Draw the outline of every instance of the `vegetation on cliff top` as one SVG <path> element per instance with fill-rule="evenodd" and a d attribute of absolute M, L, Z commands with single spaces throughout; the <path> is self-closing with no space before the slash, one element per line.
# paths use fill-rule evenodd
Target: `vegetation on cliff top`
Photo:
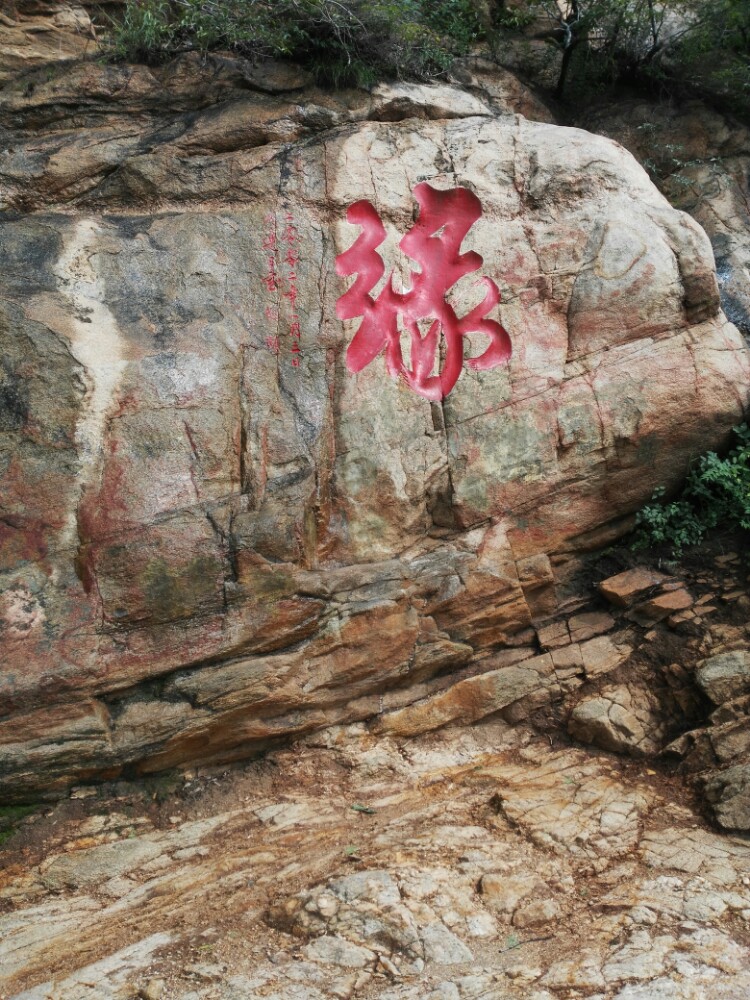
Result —
<path fill-rule="evenodd" d="M 746 0 L 435 0 L 126 0 L 123 11 L 111 21 L 111 49 L 114 59 L 151 62 L 165 60 L 185 50 L 207 51 L 230 48 L 252 57 L 286 57 L 311 70 L 320 83 L 332 85 L 368 85 L 383 77 L 408 77 L 425 79 L 446 74 L 455 57 L 466 54 L 476 42 L 485 41 L 503 62 L 503 53 L 536 45 L 527 68 L 554 89 L 558 97 L 580 102 L 608 85 L 642 84 L 659 89 L 699 89 L 740 110 L 750 110 L 750 3 Z"/>
<path fill-rule="evenodd" d="M 288 0 L 127 0 L 123 16 L 113 22 L 112 41 L 114 56 L 119 59 L 157 61 L 187 50 L 209 51 L 228 47 L 250 56 L 287 57 L 312 71 L 319 83 L 337 86 L 370 84 L 383 77 L 404 76 L 431 78 L 447 71 L 454 57 L 465 53 L 484 33 L 476 0 Z"/>

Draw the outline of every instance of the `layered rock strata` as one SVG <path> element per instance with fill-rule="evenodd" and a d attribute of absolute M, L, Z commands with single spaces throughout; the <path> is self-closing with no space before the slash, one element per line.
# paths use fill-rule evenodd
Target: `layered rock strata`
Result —
<path fill-rule="evenodd" d="M 2 670 L 0 674 L 0 790 L 15 798 L 62 790 L 74 781 L 248 755 L 282 737 L 393 712 L 447 714 L 429 698 L 453 676 L 468 720 L 514 704 L 558 667 L 538 646 L 530 624 L 554 612 L 556 576 L 572 556 L 620 535 L 657 485 L 676 486 L 694 454 L 723 442 L 747 404 L 750 367 L 742 339 L 721 313 L 711 248 L 698 224 L 666 203 L 628 152 L 607 139 L 502 112 L 503 88 L 490 92 L 477 74 L 467 87 L 401 85 L 333 97 L 304 87 L 304 78 L 270 70 L 261 82 L 228 56 L 202 67 L 189 57 L 168 71 L 78 63 L 0 89 L 0 124 L 9 142 L 0 162 L 0 338 L 2 342 L 0 501 Z M 372 202 L 385 227 L 384 260 L 408 289 L 413 265 L 397 248 L 415 218 L 414 188 L 424 181 L 440 192 L 465 187 L 479 199 L 483 212 L 462 246 L 482 256 L 481 275 L 498 282 L 504 302 L 493 314 L 511 334 L 511 364 L 488 371 L 465 369 L 450 396 L 431 402 L 388 377 L 382 357 L 351 375 L 344 356 L 359 321 L 336 319 L 336 302 L 348 286 L 335 272 L 335 257 L 353 244 L 359 230 L 345 221 L 347 209 L 361 198 Z M 476 309 L 483 293 L 467 278 L 450 291 L 450 304 L 460 317 Z M 269 282 L 269 246 L 295 242 L 274 259 L 278 283 Z M 519 667 L 517 649 L 530 650 L 536 660 Z"/>

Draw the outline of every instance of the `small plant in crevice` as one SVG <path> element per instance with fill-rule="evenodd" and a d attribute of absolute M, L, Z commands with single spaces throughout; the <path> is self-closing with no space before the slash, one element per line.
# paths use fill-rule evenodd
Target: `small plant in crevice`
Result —
<path fill-rule="evenodd" d="M 20 822 L 26 817 L 39 811 L 40 805 L 10 805 L 6 806 L 0 806 L 0 847 L 14 835 Z"/>
<path fill-rule="evenodd" d="M 750 427 L 746 424 L 734 428 L 735 443 L 724 458 L 712 451 L 697 459 L 689 474 L 682 492 L 678 498 L 665 503 L 663 488 L 656 489 L 652 498 L 653 503 L 646 506 L 636 516 L 636 529 L 632 547 L 637 550 L 657 545 L 668 545 L 675 555 L 680 555 L 685 549 L 700 543 L 709 531 L 718 527 L 750 530 Z"/>

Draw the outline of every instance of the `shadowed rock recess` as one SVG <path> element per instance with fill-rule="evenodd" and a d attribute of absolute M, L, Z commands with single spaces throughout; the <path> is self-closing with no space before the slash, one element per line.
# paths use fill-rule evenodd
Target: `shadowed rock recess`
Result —
<path fill-rule="evenodd" d="M 281 739 L 364 719 L 386 733 L 422 732 L 453 720 L 477 720 L 562 683 L 558 671 L 583 667 L 585 655 L 614 663 L 623 645 L 583 628 L 575 663 L 555 662 L 531 628 L 554 617 L 581 554 L 620 536 L 657 485 L 677 486 L 694 454 L 724 443 L 749 401 L 750 355 L 720 308 L 712 248 L 698 223 L 670 206 L 629 153 L 610 139 L 513 114 L 550 117 L 508 74 L 466 69 L 466 86 L 402 84 L 332 96 L 315 90 L 293 69 L 259 69 L 220 55 L 204 65 L 190 56 L 163 70 L 77 62 L 11 79 L 0 91 L 0 342 L 0 793 L 8 800 L 61 792 L 73 783 L 247 757 Z M 509 366 L 463 373 L 450 396 L 432 403 L 388 376 L 382 356 L 352 376 L 344 354 L 359 321 L 337 321 L 335 303 L 348 286 L 333 264 L 360 232 L 344 218 L 353 201 L 371 200 L 387 228 L 384 261 L 408 282 L 410 263 L 397 248 L 416 215 L 413 187 L 424 180 L 438 190 L 467 187 L 484 209 L 462 246 L 483 256 L 482 269 L 450 292 L 457 315 L 470 313 L 483 295 L 472 279 L 491 276 L 502 290 L 498 317 L 512 338 Z M 615 702 L 605 700 L 578 710 L 579 733 L 594 731 Z M 281 288 L 274 290 L 267 259 L 275 230 Z M 296 246 L 294 301 L 283 233 Z M 292 352 L 294 311 L 300 322 L 299 367 Z"/>

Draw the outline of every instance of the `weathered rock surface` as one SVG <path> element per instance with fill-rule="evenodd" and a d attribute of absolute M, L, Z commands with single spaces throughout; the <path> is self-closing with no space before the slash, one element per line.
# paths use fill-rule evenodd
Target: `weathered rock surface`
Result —
<path fill-rule="evenodd" d="M 689 775 L 708 814 L 726 830 L 750 832 L 750 668 L 747 575 L 738 553 L 720 554 L 692 573 L 690 588 L 700 594 L 689 609 L 674 614 L 653 627 L 645 626 L 640 641 L 634 634 L 629 637 L 632 649 L 621 668 L 608 675 L 602 683 L 583 686 L 567 699 L 567 730 L 579 741 L 624 754 L 683 759 L 682 770 Z M 649 578 L 642 567 L 604 581 L 599 588 L 604 593 L 618 589 L 622 579 Z M 660 581 L 654 593 L 668 595 L 686 591 L 683 582 L 672 577 Z M 627 606 L 620 611 L 620 626 L 632 616 Z M 669 635 L 663 660 L 656 648 Z M 644 653 L 651 666 L 644 671 Z M 657 655 L 647 655 L 649 645 Z"/>
<path fill-rule="evenodd" d="M 72 61 L 96 54 L 99 48 L 95 30 L 89 12 L 95 4 L 50 2 L 46 0 L 19 3 L 5 4 L 0 12 L 0 39 L 2 46 L 2 57 L 0 61 L 0 85 L 11 82 L 30 71 L 57 63 Z M 103 6 L 112 0 L 103 0 Z"/>
<path fill-rule="evenodd" d="M 655 1000 L 739 1000 L 749 989 L 747 936 L 750 913 L 750 847 L 746 839 L 716 835 L 682 804 L 679 778 L 667 781 L 618 759 L 550 744 L 531 729 L 496 720 L 405 740 L 368 735 L 363 726 L 325 731 L 240 770 L 178 778 L 169 787 L 119 784 L 59 803 L 45 816 L 28 817 L 8 854 L 0 888 L 0 993 L 11 1000 L 100 1000 L 340 1000 L 362 997 L 383 1000 Z"/>
<path fill-rule="evenodd" d="M 685 580 L 637 566 L 602 580 L 596 588 L 611 604 L 612 616 L 599 611 L 560 616 L 547 626 L 536 626 L 537 640 L 552 658 L 552 669 L 528 696 L 500 711 L 508 721 L 528 718 L 552 731 L 562 724 L 573 738 L 583 744 L 634 757 L 682 759 L 684 772 L 690 775 L 708 815 L 728 830 L 750 831 L 750 663 L 748 659 L 747 574 L 737 553 L 703 554 L 703 565 L 685 571 Z M 667 615 L 652 613 L 675 596 L 688 595 L 689 605 Z M 583 623 L 606 633 L 579 644 L 571 639 L 582 632 Z M 382 724 L 415 717 L 419 704 L 385 717 Z M 459 693 L 466 684 L 462 682 L 432 700 L 444 704 L 453 692 Z M 516 670 L 534 666 L 541 658 L 518 660 Z"/>
<path fill-rule="evenodd" d="M 727 829 L 745 831 L 750 830 L 750 687 L 750 649 L 740 648 L 709 657 L 696 669 L 696 681 L 718 708 L 711 714 L 708 727 L 689 732 L 678 742 L 676 749 L 686 757 L 689 765 L 700 773 L 700 786 L 718 822 Z"/>
<path fill-rule="evenodd" d="M 586 550 L 618 534 L 655 485 L 676 483 L 694 451 L 721 441 L 748 401 L 748 355 L 719 312 L 710 254 L 700 229 L 665 204 L 622 149 L 585 133 L 555 128 L 547 111 L 518 81 L 475 58 L 459 69 L 461 87 L 400 85 L 334 97 L 311 89 L 305 74 L 281 63 L 260 69 L 229 55 L 154 69 L 77 62 L 89 41 L 85 9 L 32 0 L 0 24 L 16 48 L 0 74 L 0 201 L 4 208 L 0 279 L 0 789 L 5 799 L 64 793 L 69 783 L 141 774 L 138 785 L 79 786 L 45 814 L 19 819 L 0 868 L 0 996 L 21 1000 L 560 1000 L 732 1000 L 749 995 L 750 854 L 747 839 L 708 830 L 670 765 L 677 753 L 719 825 L 750 831 L 749 628 L 739 615 L 745 581 L 722 576 L 734 553 L 683 579 L 639 567 L 576 581 Z M 448 398 L 430 403 L 389 380 L 379 359 L 355 378 L 343 362 L 355 323 L 337 324 L 334 256 L 354 240 L 343 214 L 356 197 L 372 198 L 387 227 L 386 262 L 408 272 L 394 245 L 413 219 L 412 187 L 425 179 L 442 190 L 462 184 L 479 194 L 485 213 L 465 241 L 504 290 L 501 318 L 514 340 L 510 368 L 464 373 Z M 293 222 L 300 237 L 297 286 L 303 361 L 292 366 L 289 300 L 277 307 L 266 284 L 269 220 Z M 147 776 L 189 761 L 219 762 L 315 730 L 295 745 L 239 770 Z M 460 285 L 451 298 L 459 314 L 476 305 L 477 293 Z"/>
<path fill-rule="evenodd" d="M 401 84 L 334 96 L 305 87 L 304 75 L 275 66 L 263 81 L 242 59 L 188 57 L 160 70 L 75 61 L 7 82 L 0 91 L 0 126 L 8 140 L 0 157 L 0 337 L 3 346 L 0 424 L 0 790 L 9 797 L 61 791 L 73 781 L 239 757 L 295 734 L 380 715 L 382 731 L 406 734 L 499 712 L 516 722 L 623 663 L 627 636 L 609 638 L 599 610 L 566 620 L 566 642 L 547 646 L 529 626 L 554 614 L 558 575 L 570 557 L 618 535 L 657 485 L 676 484 L 694 452 L 722 442 L 748 402 L 750 363 L 740 336 L 721 314 L 710 246 L 697 224 L 668 205 L 626 151 L 606 139 L 513 115 L 514 106 L 545 116 L 530 94 L 500 74 L 492 85 L 482 61 L 465 66 L 466 87 Z M 408 283 L 409 265 L 395 245 L 414 220 L 414 187 L 425 180 L 439 190 L 467 187 L 481 200 L 483 214 L 464 241 L 503 290 L 500 316 L 514 343 L 509 367 L 464 371 L 451 395 L 436 403 L 388 377 L 380 357 L 354 377 L 344 356 L 358 321 L 338 322 L 335 303 L 346 288 L 333 263 L 358 234 L 344 219 L 350 204 L 367 197 L 387 228 L 383 259 Z M 458 316 L 474 310 L 481 294 L 465 280 L 450 295 Z M 687 608 L 679 593 L 649 622 Z"/>

